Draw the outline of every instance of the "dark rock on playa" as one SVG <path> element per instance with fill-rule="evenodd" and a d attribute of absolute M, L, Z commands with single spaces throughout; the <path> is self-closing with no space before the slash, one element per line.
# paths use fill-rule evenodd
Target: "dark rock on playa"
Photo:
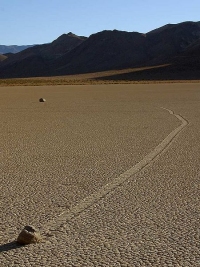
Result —
<path fill-rule="evenodd" d="M 34 243 L 38 243 L 41 242 L 42 238 L 39 232 L 35 227 L 31 226 L 25 226 L 24 228 L 19 235 L 17 239 L 17 243 L 19 243 L 21 245 L 26 245 Z"/>
<path fill-rule="evenodd" d="M 46 99 L 42 98 L 41 99 L 40 97 L 39 102 L 46 102 Z"/>

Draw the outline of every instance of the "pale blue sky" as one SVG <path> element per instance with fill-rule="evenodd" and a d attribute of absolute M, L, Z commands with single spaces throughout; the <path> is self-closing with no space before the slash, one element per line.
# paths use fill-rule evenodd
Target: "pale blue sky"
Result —
<path fill-rule="evenodd" d="M 200 21 L 200 0 L 169 0 L 167 1 L 157 0 L 79 0 L 0 0 L 0 31 L 1 35 L 0 42 L 1 45 L 11 45 L 13 44 L 22 45 L 42 43 L 47 43 L 52 41 L 64 33 L 72 32 L 78 35 L 88 36 L 91 34 L 104 30 L 111 30 L 115 29 L 129 31 L 136 31 L 144 33 L 169 23 L 177 23 L 185 21 Z"/>

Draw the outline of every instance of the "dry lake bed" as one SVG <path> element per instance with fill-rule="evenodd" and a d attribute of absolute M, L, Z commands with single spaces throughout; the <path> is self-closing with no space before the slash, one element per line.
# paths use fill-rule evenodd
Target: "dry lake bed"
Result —
<path fill-rule="evenodd" d="M 163 266 L 196 267 L 200 265 L 200 83 L 183 83 L 161 84 L 80 85 L 0 87 L 0 214 L 0 267 L 79 266 L 131 267 L 138 266 Z M 44 238 L 42 243 L 23 246 L 16 245 L 15 240 L 25 225 L 33 225 L 39 229 Z M 41 97 L 46 99 L 45 103 L 38 102 Z"/>

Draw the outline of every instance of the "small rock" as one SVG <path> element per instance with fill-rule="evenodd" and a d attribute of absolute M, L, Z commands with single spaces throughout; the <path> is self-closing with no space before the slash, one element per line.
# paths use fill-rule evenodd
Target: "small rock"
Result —
<path fill-rule="evenodd" d="M 38 243 L 42 241 L 42 238 L 39 232 L 35 227 L 31 226 L 25 226 L 24 228 L 19 235 L 17 239 L 17 242 L 22 245 L 26 245 L 34 243 Z"/>
<path fill-rule="evenodd" d="M 46 99 L 42 98 L 41 99 L 40 97 L 39 102 L 46 102 Z"/>

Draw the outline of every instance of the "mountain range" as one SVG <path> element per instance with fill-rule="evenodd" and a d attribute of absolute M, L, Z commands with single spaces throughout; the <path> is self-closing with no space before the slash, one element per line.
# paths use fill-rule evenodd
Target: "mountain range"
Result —
<path fill-rule="evenodd" d="M 148 70 L 143 70 L 131 73 L 115 75 L 111 77 L 106 77 L 106 79 L 128 79 L 132 80 L 145 79 L 200 79 L 200 22 L 184 22 L 177 24 L 168 24 L 145 34 L 137 32 L 130 32 L 114 30 L 112 31 L 107 30 L 93 34 L 90 37 L 78 36 L 72 33 L 64 34 L 59 37 L 50 44 L 36 45 L 14 54 L 8 54 L 0 55 L 0 78 L 10 78 L 48 76 L 55 76 L 84 73 L 99 72 L 107 70 L 114 70 L 152 66 L 163 66 L 156 68 L 152 68 Z"/>
<path fill-rule="evenodd" d="M 20 46 L 16 45 L 12 45 L 8 46 L 4 45 L 0 45 L 0 54 L 13 53 L 17 53 L 22 51 L 30 47 L 35 46 L 33 45 L 24 45 Z"/>

